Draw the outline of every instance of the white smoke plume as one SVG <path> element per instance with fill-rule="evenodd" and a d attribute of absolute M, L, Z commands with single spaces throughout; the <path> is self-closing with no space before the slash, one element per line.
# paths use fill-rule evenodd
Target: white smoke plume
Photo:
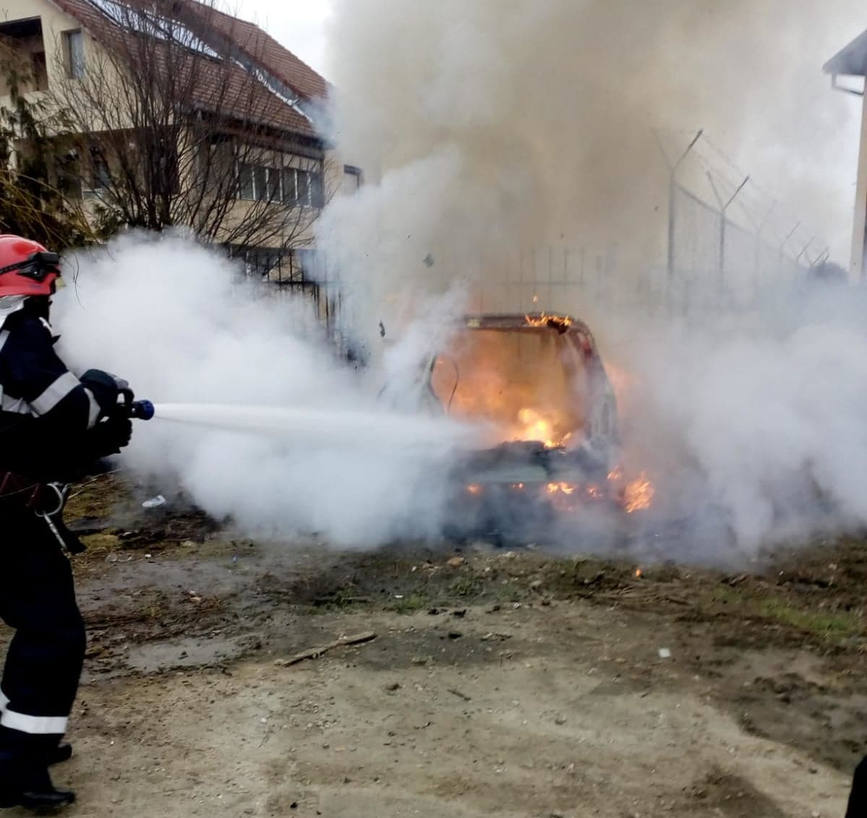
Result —
<path fill-rule="evenodd" d="M 827 191 L 826 169 L 851 158 L 833 140 L 816 138 L 814 125 L 785 95 L 808 70 L 794 67 L 801 35 L 828 37 L 828 57 L 847 37 L 832 38 L 782 0 L 720 3 L 685 0 L 490 0 L 419 3 L 402 0 L 343 0 L 335 14 L 333 77 L 339 91 L 328 121 L 342 154 L 364 167 L 368 182 L 356 196 L 334 199 L 317 225 L 317 241 L 344 290 L 345 322 L 372 354 L 373 368 L 361 375 L 337 364 L 329 350 L 308 340 L 317 332 L 301 304 L 265 300 L 236 284 L 227 261 L 177 240 L 119 240 L 109 256 L 82 256 L 78 304 L 69 289 L 56 304 L 66 352 L 80 366 L 102 366 L 129 377 L 139 393 L 160 401 L 254 404 L 302 410 L 359 409 L 386 438 L 392 419 L 385 406 L 415 406 L 415 394 L 381 389 L 383 371 L 418 387 L 425 362 L 443 341 L 448 318 L 464 310 L 517 311 L 526 304 L 527 290 L 509 279 L 526 247 L 564 242 L 618 257 L 605 286 L 635 292 L 635 283 L 664 256 L 667 172 L 651 128 L 720 132 L 731 150 L 763 144 L 767 166 L 791 169 L 785 188 L 798 200 L 819 200 Z M 641 308 L 615 312 L 582 291 L 565 303 L 543 305 L 589 317 L 619 389 L 627 466 L 648 471 L 658 490 L 651 515 L 609 521 L 615 537 L 652 540 L 658 556 L 725 560 L 733 543 L 748 556 L 765 543 L 867 525 L 867 502 L 861 498 L 867 449 L 861 421 L 867 414 L 867 335 L 854 315 L 854 291 L 797 292 L 790 285 L 746 315 L 687 314 L 679 323 L 653 321 Z M 449 518 L 443 472 L 450 452 L 433 461 L 397 441 L 394 447 L 311 439 L 309 447 L 288 439 L 154 424 L 139 429 L 128 462 L 181 483 L 204 508 L 252 530 L 319 530 L 338 544 L 369 545 L 397 536 L 436 536 Z M 842 98 L 831 97 L 818 124 L 826 135 L 850 114 Z M 776 85 L 759 82 L 766 68 L 785 64 Z M 566 540 L 585 548 L 580 519 Z M 827 20 L 847 5 L 838 0 L 822 6 Z"/>
<path fill-rule="evenodd" d="M 590 255 L 613 255 L 625 287 L 665 260 L 668 170 L 653 131 L 668 133 L 666 148 L 672 161 L 700 128 L 715 136 L 735 158 L 755 159 L 754 179 L 741 198 L 757 197 L 761 182 L 776 192 L 745 213 L 736 205 L 730 214 L 754 225 L 765 217 L 774 194 L 780 198 L 773 216 L 784 236 L 797 219 L 808 222 L 842 254 L 848 249 L 852 196 L 844 181 L 854 178 L 856 143 L 839 139 L 858 112 L 852 98 L 830 92 L 820 64 L 857 32 L 854 2 L 815 3 L 815 14 L 782 0 L 718 2 L 714 0 L 524 0 L 418 3 L 407 0 L 337 0 L 333 19 L 330 63 L 338 98 L 329 123 L 341 148 L 364 168 L 372 184 L 355 203 L 342 202 L 320 223 L 319 234 L 342 278 L 355 288 L 375 288 L 378 300 L 420 285 L 436 287 L 457 276 L 486 281 L 487 306 L 503 307 L 492 284 L 515 268 L 521 251 L 559 241 L 585 247 Z M 683 169 L 712 201 L 704 166 L 696 161 Z M 825 55 L 812 64 L 798 51 L 805 39 L 825 44 L 809 52 Z M 716 179 L 722 194 L 731 194 L 731 180 Z M 421 266 L 428 253 L 438 262 L 431 270 Z"/>
<path fill-rule="evenodd" d="M 338 546 L 372 546 L 396 537 L 438 538 L 450 520 L 447 471 L 464 436 L 421 411 L 424 370 L 430 354 L 447 342 L 450 321 L 463 305 L 460 290 L 431 305 L 426 324 L 411 326 L 385 353 L 387 377 L 342 366 L 324 343 L 304 301 L 276 299 L 237 277 L 240 272 L 221 256 L 178 238 L 129 236 L 103 250 L 80 255 L 77 284 L 61 290 L 54 307 L 55 326 L 62 334 L 60 353 L 77 369 L 99 366 L 128 377 L 138 394 L 160 402 L 194 403 L 191 426 L 156 420 L 138 424 L 125 464 L 171 488 L 178 485 L 211 514 L 231 517 L 246 533 L 287 534 L 316 531 Z M 650 515 L 607 520 L 612 532 L 638 540 L 655 534 L 653 557 L 679 556 L 695 560 L 731 561 L 767 543 L 867 525 L 867 332 L 861 318 L 867 308 L 865 293 L 841 285 L 783 292 L 762 312 L 699 327 L 687 323 L 663 327 L 613 315 L 605 330 L 609 368 L 619 389 L 627 467 L 646 469 L 656 485 L 657 505 Z M 580 548 L 585 542 L 580 515 L 558 537 Z M 220 411 L 228 412 L 236 431 L 224 430 Z M 657 542 L 661 532 L 670 537 L 675 525 L 678 542 Z M 410 412 L 395 416 L 394 406 Z"/>
<path fill-rule="evenodd" d="M 344 287 L 362 297 L 351 328 L 370 344 L 377 319 L 397 322 L 420 293 L 444 291 L 454 280 L 469 281 L 474 309 L 515 312 L 526 308 L 530 285 L 514 287 L 515 260 L 528 248 L 563 243 L 588 246 L 591 254 L 617 257 L 603 286 L 630 295 L 631 308 L 617 313 L 585 289 L 542 306 L 587 317 L 627 388 L 621 395 L 628 462 L 649 469 L 657 483 L 658 513 L 696 543 L 689 557 L 708 560 L 732 541 L 749 554 L 765 542 L 867 524 L 867 507 L 859 494 L 866 451 L 860 427 L 867 408 L 864 380 L 865 335 L 858 323 L 820 306 L 815 293 L 794 292 L 791 278 L 748 315 L 715 316 L 720 305 L 704 303 L 700 314 L 655 323 L 635 301 L 636 281 L 665 266 L 668 169 L 653 135 L 654 128 L 682 135 L 669 154 L 672 159 L 699 128 L 718 134 L 733 155 L 754 157 L 791 212 L 813 220 L 843 254 L 850 223 L 850 197 L 838 181 L 854 174 L 856 146 L 837 139 L 857 112 L 851 100 L 830 92 L 820 64 L 859 32 L 852 2 L 817 3 L 813 13 L 780 0 L 728 2 L 681 0 L 493 0 L 410 3 L 405 0 L 345 0 L 336 4 L 331 46 L 332 74 L 339 93 L 330 120 L 336 141 L 369 172 L 367 189 L 330 207 L 316 230 Z M 816 63 L 803 62 L 805 40 L 822 43 Z M 740 215 L 754 231 L 764 212 L 744 210 Z M 704 179 L 705 167 L 686 168 L 688 182 Z M 712 520 L 713 535 L 699 544 L 698 530 Z M 746 281 L 752 269 L 734 272 Z M 775 270 L 758 271 L 769 282 Z"/>
<path fill-rule="evenodd" d="M 60 291 L 54 307 L 55 326 L 62 335 L 60 353 L 79 371 L 91 367 L 103 368 L 129 380 L 139 397 L 148 397 L 158 404 L 157 419 L 136 423 L 133 444 L 123 458 L 126 465 L 154 478 L 170 492 L 178 484 L 203 508 L 217 517 L 230 516 L 242 530 L 257 533 L 319 532 L 332 543 L 357 546 L 377 544 L 397 536 L 434 536 L 441 522 L 442 483 L 437 479 L 452 446 L 461 440 L 460 430 L 435 418 L 391 414 L 376 397 L 380 384 L 339 363 L 313 318 L 306 298 L 284 299 L 242 280 L 241 270 L 221 256 L 180 238 L 132 236 L 117 239 L 107 249 L 82 254 L 74 261 L 79 270 L 76 283 Z M 427 340 L 440 332 L 444 315 L 433 305 L 436 327 L 393 349 L 401 360 L 424 360 Z M 168 422 L 160 417 L 159 405 L 196 403 L 194 407 L 167 406 L 167 414 L 204 423 L 191 425 Z"/>
<path fill-rule="evenodd" d="M 278 300 L 239 278 L 239 271 L 223 257 L 178 238 L 129 236 L 78 258 L 78 281 L 60 292 L 53 311 L 64 357 L 79 370 L 95 365 L 127 377 L 139 395 L 161 403 L 193 403 L 191 418 L 205 425 L 139 421 L 124 463 L 171 490 L 177 485 L 214 516 L 230 516 L 245 533 L 285 535 L 315 531 L 339 546 L 372 546 L 397 537 L 438 538 L 450 520 L 447 471 L 464 436 L 423 412 L 424 369 L 432 352 L 446 344 L 450 322 L 464 304 L 459 290 L 430 305 L 427 319 L 390 344 L 382 372 L 358 372 L 338 362 L 302 300 Z M 650 556 L 721 562 L 752 555 L 763 544 L 867 526 L 867 331 L 861 318 L 867 309 L 867 295 L 842 284 L 782 292 L 760 312 L 699 326 L 685 322 L 668 327 L 614 315 L 604 329 L 603 353 L 618 390 L 627 468 L 647 470 L 657 487 L 655 509 L 626 521 L 619 513 L 605 523 L 611 536 L 592 542 L 642 547 L 652 537 Z M 588 543 L 580 514 L 558 531 L 558 539 L 581 549 Z"/>
<path fill-rule="evenodd" d="M 867 362 L 867 336 L 862 319 L 867 293 L 847 287 L 821 285 L 782 292 L 760 312 L 697 326 L 684 323 L 666 327 L 638 322 L 610 327 L 610 361 L 630 374 L 621 391 L 625 444 L 633 459 L 649 468 L 656 482 L 659 512 L 672 540 L 661 544 L 695 559 L 730 560 L 738 555 L 753 555 L 761 546 L 783 542 L 799 544 L 817 535 L 861 530 L 867 523 L 867 498 L 862 490 L 867 473 Z"/>

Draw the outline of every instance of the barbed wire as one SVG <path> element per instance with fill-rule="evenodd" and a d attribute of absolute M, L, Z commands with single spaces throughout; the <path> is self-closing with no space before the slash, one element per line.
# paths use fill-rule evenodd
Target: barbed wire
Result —
<path fill-rule="evenodd" d="M 818 251 L 810 257 L 816 258 L 830 252 L 830 247 L 818 231 L 811 228 L 781 194 L 744 169 L 712 136 L 703 131 L 684 161 L 685 165 L 696 163 L 699 173 L 708 178 L 708 188 L 695 190 L 693 184 L 686 183 L 686 189 L 714 210 L 720 209 L 713 186 L 726 198 L 738 191 L 727 213 L 735 222 L 785 249 L 795 256 L 811 245 Z M 663 143 L 685 143 L 696 137 L 696 131 L 684 129 L 657 129 L 656 133 L 663 153 L 671 168 L 671 146 L 663 147 Z"/>

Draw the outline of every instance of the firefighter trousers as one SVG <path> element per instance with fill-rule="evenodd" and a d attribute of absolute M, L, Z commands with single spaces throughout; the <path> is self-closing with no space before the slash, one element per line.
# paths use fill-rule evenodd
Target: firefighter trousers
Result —
<path fill-rule="evenodd" d="M 85 628 L 75 598 L 73 575 L 69 562 L 45 520 L 21 507 L 5 508 L 0 500 L 0 617 L 14 632 L 8 650 L 0 688 L 0 760 L 45 751 L 56 745 L 66 730 L 67 722 L 77 691 L 85 649 Z"/>

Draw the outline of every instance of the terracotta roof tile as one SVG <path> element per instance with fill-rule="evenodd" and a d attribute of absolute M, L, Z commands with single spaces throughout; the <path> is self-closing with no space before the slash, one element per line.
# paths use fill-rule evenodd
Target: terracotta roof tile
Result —
<path fill-rule="evenodd" d="M 321 98 L 327 94 L 328 86 L 323 78 L 255 25 L 216 11 L 194 0 L 183 3 L 167 3 L 162 0 L 126 0 L 126 6 L 164 7 L 163 14 L 183 22 L 203 41 L 218 48 L 216 41 L 222 38 L 229 41 L 267 73 L 275 77 L 305 101 Z M 253 113 L 265 123 L 306 136 L 316 136 L 315 128 L 307 117 L 260 82 L 251 83 L 251 75 L 235 64 L 227 70 L 224 65 L 209 71 L 214 61 L 203 55 L 192 58 L 201 61 L 202 84 L 196 100 L 205 108 L 219 106 L 222 111 L 230 107 L 230 100 L 236 100 L 235 112 L 239 117 Z M 54 0 L 56 5 L 79 22 L 94 38 L 108 45 L 118 37 L 118 29 L 97 5 L 87 0 Z M 209 23 L 219 36 L 215 39 L 208 30 Z M 197 14 L 203 26 L 194 25 L 195 18 Z"/>
<path fill-rule="evenodd" d="M 325 98 L 328 93 L 328 85 L 325 79 L 290 51 L 281 45 L 265 31 L 255 25 L 198 3 L 192 3 L 192 7 L 199 6 L 209 18 L 214 27 L 240 47 L 250 57 L 257 62 L 261 62 L 263 67 L 308 100 Z"/>

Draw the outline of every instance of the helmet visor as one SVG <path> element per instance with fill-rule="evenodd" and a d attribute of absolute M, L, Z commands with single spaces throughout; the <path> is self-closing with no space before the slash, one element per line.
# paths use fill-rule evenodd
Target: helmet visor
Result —
<path fill-rule="evenodd" d="M 41 282 L 52 274 L 56 277 L 60 275 L 60 269 L 59 265 L 60 259 L 58 254 L 49 252 L 37 252 L 32 254 L 24 260 L 0 269 L 0 275 L 13 272 L 36 281 Z"/>
<path fill-rule="evenodd" d="M 31 255 L 24 264 L 18 268 L 19 275 L 32 278 L 41 282 L 50 274 L 60 276 L 60 269 L 59 265 L 60 259 L 58 254 L 49 252 L 38 252 Z"/>

